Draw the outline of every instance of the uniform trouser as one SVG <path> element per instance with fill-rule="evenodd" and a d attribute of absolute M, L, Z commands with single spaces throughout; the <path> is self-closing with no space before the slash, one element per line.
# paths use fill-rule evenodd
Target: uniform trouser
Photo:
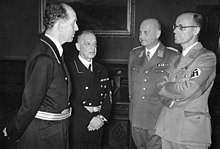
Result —
<path fill-rule="evenodd" d="M 184 145 L 175 143 L 165 140 L 162 138 L 162 149 L 208 149 L 208 147 L 194 146 Z"/>
<path fill-rule="evenodd" d="M 85 116 L 78 111 L 76 107 L 74 112 L 73 110 L 73 113 L 70 118 L 70 149 L 102 149 L 102 137 L 103 135 L 104 127 L 103 125 L 100 129 L 92 131 L 88 131 L 88 128 L 87 128 L 91 120 L 89 117 L 93 117 L 99 114 L 99 112 L 87 113 L 88 115 Z M 73 109 L 74 111 L 74 107 L 73 105 Z"/>
<path fill-rule="evenodd" d="M 145 130 L 140 128 L 132 127 L 132 137 L 137 148 L 138 149 L 161 149 L 161 139 L 160 137 L 156 135 L 154 130 Z"/>
<path fill-rule="evenodd" d="M 69 119 L 57 121 L 50 121 L 42 120 L 34 118 L 27 128 L 17 144 L 17 149 L 67 149 L 69 148 L 68 141 L 69 140 L 68 136 Z"/>
<path fill-rule="evenodd" d="M 103 126 L 98 130 L 92 131 L 88 131 L 87 127 L 83 127 L 83 125 L 78 124 L 77 126 L 76 122 L 77 124 L 77 121 L 73 123 L 71 123 L 70 139 L 70 149 L 102 149 L 102 138 L 104 126 Z"/>

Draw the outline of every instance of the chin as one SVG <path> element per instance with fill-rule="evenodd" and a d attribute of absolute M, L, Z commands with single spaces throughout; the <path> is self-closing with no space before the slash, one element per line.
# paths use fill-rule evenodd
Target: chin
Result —
<path fill-rule="evenodd" d="M 180 44 L 182 42 L 180 40 L 176 39 L 173 41 L 177 44 Z"/>

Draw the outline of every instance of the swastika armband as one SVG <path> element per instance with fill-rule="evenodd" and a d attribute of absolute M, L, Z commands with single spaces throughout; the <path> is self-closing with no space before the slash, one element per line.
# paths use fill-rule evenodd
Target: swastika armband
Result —
<path fill-rule="evenodd" d="M 190 78 L 193 79 L 199 77 L 201 73 L 201 70 L 199 68 L 195 68 L 193 72 L 192 73 Z"/>

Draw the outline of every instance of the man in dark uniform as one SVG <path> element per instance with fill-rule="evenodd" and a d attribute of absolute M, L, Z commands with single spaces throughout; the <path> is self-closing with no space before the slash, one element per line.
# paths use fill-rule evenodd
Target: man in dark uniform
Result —
<path fill-rule="evenodd" d="M 71 42 L 78 28 L 76 21 L 77 20 L 75 11 L 69 6 L 65 4 L 55 4 L 47 7 L 45 13 L 44 24 L 46 28 L 45 35 L 42 35 L 27 61 L 25 73 L 25 86 L 22 98 L 22 104 L 16 116 L 12 122 L 4 131 L 6 136 L 8 135 L 9 139 L 17 142 L 17 149 L 68 149 L 68 128 L 69 124 L 67 119 L 71 114 L 71 110 L 68 103 L 71 90 L 71 83 L 67 69 L 65 64 L 61 57 L 63 52 L 62 45 L 66 42 Z"/>
<path fill-rule="evenodd" d="M 169 68 L 169 64 L 172 58 L 177 52 L 170 50 L 163 45 L 159 40 L 161 33 L 161 28 L 160 23 L 155 18 L 150 18 L 143 21 L 140 26 L 140 30 L 139 39 L 141 43 L 141 46 L 135 48 L 130 52 L 129 65 L 129 94 L 130 104 L 129 108 L 131 125 L 132 129 L 132 135 L 134 142 L 138 149 L 161 149 L 161 138 L 155 134 L 154 128 L 162 108 L 163 103 L 166 104 L 160 98 L 158 93 L 157 84 L 163 80 L 163 76 L 165 76 L 166 69 Z"/>
<path fill-rule="evenodd" d="M 71 96 L 71 104 L 73 108 L 73 113 L 71 117 L 70 146 L 71 149 L 101 149 L 101 142 L 103 131 L 103 127 L 104 123 L 108 121 L 109 116 L 111 108 L 111 100 L 110 81 L 108 77 L 108 73 L 105 67 L 93 61 L 97 51 L 97 43 L 96 39 L 95 34 L 91 31 L 86 30 L 79 34 L 76 45 L 77 50 L 79 51 L 79 55 L 71 61 L 68 66 L 73 86 L 73 93 Z"/>

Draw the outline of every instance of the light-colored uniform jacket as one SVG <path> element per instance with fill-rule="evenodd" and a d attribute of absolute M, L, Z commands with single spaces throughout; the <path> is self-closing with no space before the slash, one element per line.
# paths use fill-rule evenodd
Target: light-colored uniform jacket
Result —
<path fill-rule="evenodd" d="M 171 108 L 164 107 L 158 120 L 156 127 L 156 134 L 160 136 L 164 139 L 175 143 L 188 145 L 199 146 L 209 146 L 211 143 L 211 128 L 209 111 L 208 106 L 208 99 L 211 89 L 213 85 L 216 72 L 216 57 L 214 53 L 204 48 L 201 43 L 198 43 L 190 50 L 186 56 L 181 56 L 181 55 L 174 60 L 169 71 L 168 70 L 169 75 L 168 82 L 165 83 L 160 92 L 160 95 L 168 97 L 174 99 L 174 104 Z"/>
<path fill-rule="evenodd" d="M 166 74 L 166 70 L 169 68 L 169 64 L 172 58 L 178 53 L 172 50 L 167 49 L 161 42 L 156 51 L 149 62 L 146 57 L 145 48 L 141 46 L 134 49 L 130 52 L 129 65 L 129 75 L 128 73 L 129 79 L 129 90 L 130 102 L 129 111 L 130 115 L 129 115 L 132 127 L 141 128 L 147 130 L 151 129 L 152 131 L 154 128 L 161 111 L 162 107 L 162 103 L 160 100 L 159 91 L 156 85 L 163 80 L 163 76 L 167 75 Z"/>

